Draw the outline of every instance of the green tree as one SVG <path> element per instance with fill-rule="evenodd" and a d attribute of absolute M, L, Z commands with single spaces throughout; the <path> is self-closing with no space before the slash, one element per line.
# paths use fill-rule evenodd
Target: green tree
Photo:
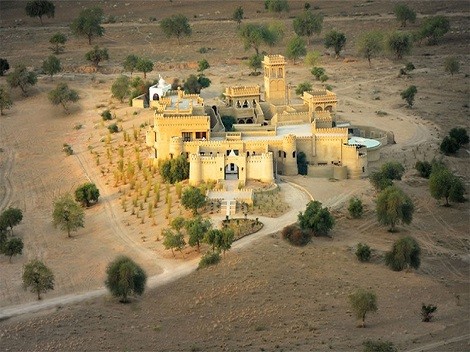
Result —
<path fill-rule="evenodd" d="M 188 178 L 189 176 L 189 163 L 184 156 L 181 155 L 176 158 L 164 161 L 160 166 L 160 173 L 164 181 L 173 184 L 179 182 Z"/>
<path fill-rule="evenodd" d="M 386 225 L 390 225 L 389 232 L 395 232 L 396 230 L 395 226 L 400 221 L 404 224 L 409 224 L 411 223 L 414 210 L 414 206 L 410 197 L 405 194 L 402 190 L 395 186 L 389 186 L 378 194 L 376 208 L 377 216 L 379 223 Z"/>
<path fill-rule="evenodd" d="M 299 224 L 302 230 L 308 230 L 313 231 L 313 233 L 319 236 L 327 236 L 329 232 L 333 227 L 335 222 L 333 217 L 330 213 L 328 209 L 322 207 L 322 203 L 318 201 L 310 201 L 307 205 L 305 212 L 299 212 L 298 217 Z"/>
<path fill-rule="evenodd" d="M 368 60 L 369 66 L 371 68 L 371 58 L 378 55 L 383 51 L 384 47 L 384 37 L 382 31 L 369 31 L 361 34 L 357 42 L 357 49 L 359 54 Z"/>
<path fill-rule="evenodd" d="M 48 75 L 50 75 L 50 76 L 52 80 L 53 75 L 61 71 L 62 70 L 60 61 L 56 56 L 52 55 L 50 55 L 47 59 L 43 61 L 42 68 L 43 72 Z"/>
<path fill-rule="evenodd" d="M 417 269 L 420 265 L 420 247 L 416 240 L 410 236 L 406 236 L 399 239 L 395 241 L 390 252 L 386 252 L 385 257 L 385 264 L 395 271 L 401 271 L 405 269 L 412 268 Z"/>
<path fill-rule="evenodd" d="M 198 213 L 198 209 L 205 205 L 206 200 L 206 196 L 202 193 L 200 189 L 192 186 L 184 189 L 182 194 L 181 203 L 186 209 L 191 209 L 195 217 Z"/>
<path fill-rule="evenodd" d="M 75 200 L 80 203 L 84 206 L 89 207 L 92 203 L 97 203 L 100 195 L 100 193 L 98 189 L 94 183 L 88 182 L 87 182 L 78 187 L 75 191 Z"/>
<path fill-rule="evenodd" d="M 26 5 L 25 10 L 26 14 L 30 17 L 38 17 L 40 20 L 42 26 L 43 24 L 42 18 L 45 14 L 49 18 L 54 18 L 55 12 L 55 5 L 51 1 L 43 0 L 36 0 L 32 1 L 28 1 Z"/>
<path fill-rule="evenodd" d="M 138 61 L 139 61 L 139 57 L 135 55 L 131 54 L 126 57 L 124 62 L 123 65 L 124 69 L 132 74 L 133 74 L 134 70 L 136 70 Z"/>
<path fill-rule="evenodd" d="M 12 101 L 9 93 L 6 88 L 2 85 L 0 87 L 0 115 L 4 115 L 4 110 L 10 109 L 12 106 Z"/>
<path fill-rule="evenodd" d="M 394 11 L 397 21 L 401 22 L 401 27 L 406 27 L 406 22 L 414 23 L 416 19 L 416 12 L 405 4 L 398 4 L 394 6 Z"/>
<path fill-rule="evenodd" d="M 7 59 L 1 58 L 0 59 L 0 76 L 3 76 L 5 72 L 9 70 L 10 66 Z"/>
<path fill-rule="evenodd" d="M 405 55 L 411 53 L 412 45 L 412 39 L 410 34 L 405 32 L 401 32 L 395 31 L 388 36 L 386 41 L 386 45 L 389 51 L 395 55 L 396 59 L 400 60 Z"/>
<path fill-rule="evenodd" d="M 446 201 L 445 206 L 449 206 L 449 200 L 457 202 L 461 202 L 464 200 L 463 195 L 465 190 L 463 185 L 459 178 L 454 175 L 451 171 L 446 168 L 439 168 L 436 170 L 433 169 L 429 178 L 429 186 L 430 192 L 432 197 L 438 200 L 444 197 Z"/>
<path fill-rule="evenodd" d="M 21 254 L 24 246 L 22 239 L 14 237 L 14 238 L 9 239 L 2 247 L 2 251 L 4 255 L 9 257 L 9 261 L 11 264 L 11 260 L 13 256 Z"/>
<path fill-rule="evenodd" d="M 310 45 L 310 39 L 313 34 L 319 35 L 321 33 L 323 25 L 323 15 L 319 14 L 314 14 L 310 11 L 306 10 L 308 11 L 304 11 L 294 19 L 293 23 L 294 31 L 298 36 L 303 36 L 307 37 L 307 44 Z"/>
<path fill-rule="evenodd" d="M 335 52 L 336 57 L 338 58 L 341 51 L 344 47 L 346 43 L 346 37 L 344 33 L 336 31 L 337 30 L 332 30 L 325 35 L 324 44 L 326 48 L 328 48 L 333 47 Z"/>
<path fill-rule="evenodd" d="M 320 80 L 321 77 L 325 75 L 325 69 L 322 67 L 313 67 L 310 72 L 317 80 Z"/>
<path fill-rule="evenodd" d="M 180 216 L 176 217 L 177 218 L 172 219 L 171 224 L 170 223 L 172 229 L 177 230 L 175 231 L 180 232 L 185 226 L 186 221 L 184 217 Z"/>
<path fill-rule="evenodd" d="M 415 96 L 417 92 L 417 87 L 413 85 L 411 85 L 406 89 L 401 92 L 400 95 L 403 100 L 405 100 L 409 108 L 411 108 L 413 105 Z"/>
<path fill-rule="evenodd" d="M 367 313 L 372 312 L 377 312 L 377 298 L 376 294 L 372 291 L 368 291 L 363 289 L 359 289 L 353 293 L 349 297 L 351 307 L 355 314 L 357 318 L 361 320 L 361 324 L 360 327 L 365 328 L 365 318 Z"/>
<path fill-rule="evenodd" d="M 232 245 L 235 238 L 235 234 L 232 228 L 225 228 L 221 230 L 221 236 L 217 248 L 222 251 L 224 255 L 226 251 L 230 250 Z"/>
<path fill-rule="evenodd" d="M 236 119 L 233 116 L 223 115 L 221 118 L 223 124 L 226 132 L 233 131 L 233 125 L 237 123 Z"/>
<path fill-rule="evenodd" d="M 232 19 L 237 22 L 237 25 L 239 29 L 242 19 L 243 21 L 244 12 L 243 8 L 240 6 L 234 10 L 234 11 L 232 15 Z"/>
<path fill-rule="evenodd" d="M 114 297 L 119 297 L 121 303 L 129 303 L 129 296 L 133 294 L 142 295 L 145 289 L 147 278 L 146 274 L 143 269 L 127 256 L 119 256 L 107 266 L 105 285 Z"/>
<path fill-rule="evenodd" d="M 91 45 L 92 37 L 100 37 L 104 35 L 105 29 L 101 26 L 103 17 L 103 10 L 99 7 L 93 7 L 82 10 L 77 18 L 71 23 L 70 27 L 72 32 L 77 36 L 84 36 L 88 38 L 88 44 Z"/>
<path fill-rule="evenodd" d="M 209 79 L 203 75 L 195 76 L 197 75 L 191 74 L 185 81 L 183 85 L 183 87 L 184 91 L 190 94 L 199 94 L 203 88 L 205 88 L 209 87 L 211 83 L 210 79 Z"/>
<path fill-rule="evenodd" d="M 362 217 L 364 209 L 363 210 L 363 205 L 362 200 L 357 197 L 351 197 L 349 201 L 348 211 L 351 217 L 356 218 L 354 219 L 360 218 Z"/>
<path fill-rule="evenodd" d="M 173 256 L 175 257 L 174 251 L 175 249 L 181 252 L 181 254 L 186 244 L 182 233 L 178 231 L 177 232 L 173 231 L 170 229 L 167 229 L 163 230 L 163 237 L 164 235 L 163 245 L 165 249 L 171 249 Z"/>
<path fill-rule="evenodd" d="M 371 251 L 370 247 L 366 244 L 360 243 L 358 243 L 355 254 L 358 260 L 362 262 L 369 262 L 371 257 Z"/>
<path fill-rule="evenodd" d="M 49 91 L 48 97 L 51 103 L 55 105 L 62 105 L 64 109 L 67 114 L 69 113 L 68 106 L 68 102 L 76 102 L 80 99 L 76 90 L 70 89 L 66 83 L 59 83 L 54 90 Z"/>
<path fill-rule="evenodd" d="M 383 190 L 388 187 L 393 185 L 393 181 L 386 176 L 385 174 L 380 171 L 375 171 L 377 172 L 372 172 L 369 177 L 369 179 L 371 183 L 377 191 L 379 191 Z"/>
<path fill-rule="evenodd" d="M 293 38 L 289 41 L 289 42 L 286 49 L 286 55 L 288 58 L 293 60 L 293 64 L 295 65 L 295 60 L 301 57 L 302 56 L 306 55 L 307 51 L 306 49 L 305 42 L 301 37 L 297 36 Z"/>
<path fill-rule="evenodd" d="M 116 79 L 112 85 L 111 90 L 112 94 L 115 98 L 119 99 L 120 102 L 123 102 L 124 98 L 129 94 L 129 86 L 130 82 L 128 77 L 124 75 L 121 75 Z"/>
<path fill-rule="evenodd" d="M 270 12 L 281 14 L 283 12 L 288 12 L 289 10 L 289 5 L 287 0 L 265 0 L 265 8 Z"/>
<path fill-rule="evenodd" d="M 312 90 L 312 84 L 309 82 L 303 82 L 299 84 L 298 84 L 295 90 L 295 92 L 297 95 L 302 96 L 304 92 L 308 91 L 307 92 Z"/>
<path fill-rule="evenodd" d="M 59 33 L 56 33 L 50 38 L 49 42 L 54 46 L 50 47 L 50 49 L 53 53 L 57 55 L 63 52 L 64 50 L 64 45 L 67 41 L 67 37 L 63 34 L 58 32 Z"/>
<path fill-rule="evenodd" d="M 446 155 L 448 155 L 455 154 L 460 148 L 459 144 L 455 139 L 448 136 L 445 136 L 443 140 L 440 145 L 440 151 Z"/>
<path fill-rule="evenodd" d="M 67 193 L 54 200 L 53 207 L 53 211 L 52 215 L 54 227 L 59 227 L 63 231 L 67 232 L 68 237 L 71 237 L 71 231 L 77 231 L 79 227 L 84 227 L 84 212 L 82 207 L 75 201 L 70 193 Z"/>
<path fill-rule="evenodd" d="M 454 74 L 459 72 L 460 68 L 460 64 L 457 58 L 453 57 L 450 57 L 446 58 L 444 67 L 445 71 L 445 72 L 449 73 L 453 76 Z"/>
<path fill-rule="evenodd" d="M 13 227 L 17 225 L 21 222 L 23 218 L 23 214 L 21 209 L 9 207 L 9 208 L 3 211 L 0 216 L 0 223 L 6 225 L 6 228 L 10 227 L 10 231 L 13 236 Z"/>
<path fill-rule="evenodd" d="M 436 45 L 439 41 L 450 29 L 450 24 L 449 19 L 444 16 L 439 15 L 439 16 L 430 17 L 423 20 L 419 33 L 420 38 L 427 39 L 428 45 Z"/>
<path fill-rule="evenodd" d="M 245 50 L 252 48 L 256 51 L 256 55 L 260 55 L 259 51 L 262 44 L 263 45 L 274 46 L 281 40 L 283 33 L 278 27 L 271 25 L 247 23 L 247 24 L 241 26 L 239 31 L 239 35 L 243 42 Z"/>
<path fill-rule="evenodd" d="M 198 61 L 198 67 L 197 71 L 202 73 L 203 74 L 206 69 L 210 68 L 210 64 L 209 63 L 206 59 L 201 59 L 203 60 Z"/>
<path fill-rule="evenodd" d="M 393 180 L 401 180 L 402 177 L 405 170 L 402 164 L 398 162 L 390 161 L 392 162 L 387 162 L 382 165 L 380 170 L 386 178 Z"/>
<path fill-rule="evenodd" d="M 54 289 L 54 276 L 52 272 L 45 264 L 38 260 L 32 260 L 24 266 L 22 278 L 23 280 L 23 286 L 25 289 L 30 288 L 31 293 L 36 293 L 39 301 L 41 298 L 41 294 Z"/>
<path fill-rule="evenodd" d="M 313 67 L 317 66 L 318 63 L 319 65 L 321 58 L 321 54 L 319 51 L 313 50 L 315 51 L 311 51 L 306 54 L 304 61 L 307 66 Z"/>
<path fill-rule="evenodd" d="M 379 341 L 367 340 L 363 342 L 363 344 L 364 348 L 362 352 L 396 352 L 398 351 L 391 341 Z"/>
<path fill-rule="evenodd" d="M 429 162 L 425 160 L 423 161 L 417 161 L 415 165 L 415 169 L 417 170 L 421 177 L 425 178 L 429 178 L 432 171 L 432 164 Z"/>
<path fill-rule="evenodd" d="M 459 146 L 462 146 L 469 143 L 469 137 L 465 128 L 459 127 L 455 127 L 457 128 L 452 128 L 449 133 L 449 137 L 453 139 L 457 142 Z"/>
<path fill-rule="evenodd" d="M 208 231 L 207 231 L 204 236 L 203 241 L 211 246 L 212 246 L 212 251 L 215 251 L 216 248 L 218 248 L 222 240 L 222 230 L 218 229 L 213 229 L 213 228 Z"/>
<path fill-rule="evenodd" d="M 100 62 L 105 60 L 109 60 L 109 56 L 107 48 L 99 48 L 96 44 L 93 49 L 86 53 L 85 56 L 86 60 L 87 60 L 91 62 L 98 68 Z"/>
<path fill-rule="evenodd" d="M 256 54 L 249 58 L 248 65 L 253 70 L 255 74 L 259 71 L 258 70 L 262 68 L 262 55 Z"/>
<path fill-rule="evenodd" d="M 152 71 L 154 66 L 152 61 L 148 59 L 140 58 L 138 58 L 136 66 L 136 70 L 143 73 L 144 75 L 144 79 L 146 79 L 146 75 L 147 73 Z"/>
<path fill-rule="evenodd" d="M 187 17 L 180 14 L 178 14 L 161 20 L 160 25 L 164 33 L 168 38 L 174 35 L 177 39 L 179 45 L 181 36 L 191 36 L 192 30 Z"/>
<path fill-rule="evenodd" d="M 7 81 L 11 88 L 19 87 L 25 97 L 27 94 L 27 87 L 35 85 L 37 82 L 37 76 L 34 72 L 28 71 L 24 65 L 20 64 L 15 67 L 14 71 L 9 74 L 7 78 Z"/>
<path fill-rule="evenodd" d="M 200 243 L 204 238 L 205 234 L 209 231 L 211 227 L 211 223 L 208 219 L 204 219 L 199 216 L 195 217 L 195 218 L 187 220 L 184 225 L 186 232 L 189 236 L 188 243 L 191 246 L 197 246 L 198 253 L 200 250 Z"/>

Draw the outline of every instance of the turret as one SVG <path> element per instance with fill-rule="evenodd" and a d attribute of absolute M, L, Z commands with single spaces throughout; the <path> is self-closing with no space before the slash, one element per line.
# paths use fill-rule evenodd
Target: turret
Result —
<path fill-rule="evenodd" d="M 283 149 L 285 156 L 283 160 L 284 168 L 284 175 L 291 176 L 298 174 L 297 161 L 296 139 L 296 135 L 289 134 L 283 138 Z"/>

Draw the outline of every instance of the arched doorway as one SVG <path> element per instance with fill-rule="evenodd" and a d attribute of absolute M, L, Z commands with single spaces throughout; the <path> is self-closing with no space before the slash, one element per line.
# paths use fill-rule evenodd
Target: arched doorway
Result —
<path fill-rule="evenodd" d="M 234 163 L 229 163 L 225 166 L 224 175 L 224 179 L 227 180 L 238 180 L 239 178 L 239 167 Z"/>
<path fill-rule="evenodd" d="M 154 93 L 153 96 L 152 100 L 157 101 L 159 101 L 160 97 L 159 97 L 158 93 Z"/>

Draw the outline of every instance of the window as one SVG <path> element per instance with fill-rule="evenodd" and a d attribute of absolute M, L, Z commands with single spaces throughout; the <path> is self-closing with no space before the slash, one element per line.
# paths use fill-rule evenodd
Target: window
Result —
<path fill-rule="evenodd" d="M 278 157 L 282 157 L 282 152 L 280 149 L 278 152 Z"/>
<path fill-rule="evenodd" d="M 250 155 L 249 150 L 247 153 L 247 157 L 251 156 Z"/>
<path fill-rule="evenodd" d="M 182 137 L 184 142 L 191 141 L 191 132 L 182 132 Z"/>
<path fill-rule="evenodd" d="M 284 153 L 284 158 L 286 158 L 286 154 L 287 155 L 285 151 Z"/>
<path fill-rule="evenodd" d="M 196 135 L 196 139 L 206 139 L 206 134 L 207 136 L 206 132 L 197 132 L 195 133 Z"/>
<path fill-rule="evenodd" d="M 295 150 L 292 154 L 293 158 L 297 157 L 296 156 L 296 152 Z"/>

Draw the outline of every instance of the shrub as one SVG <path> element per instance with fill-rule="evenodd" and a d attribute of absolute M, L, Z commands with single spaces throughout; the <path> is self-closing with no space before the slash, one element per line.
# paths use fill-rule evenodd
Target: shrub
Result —
<path fill-rule="evenodd" d="M 308 233 L 303 231 L 296 225 L 290 225 L 285 227 L 284 227 L 282 231 L 282 235 L 283 239 L 287 240 L 290 244 L 297 246 L 303 246 L 307 244 L 310 240 L 311 238 Z"/>
<path fill-rule="evenodd" d="M 408 62 L 405 67 L 405 70 L 409 72 L 409 71 L 413 71 L 415 68 L 414 64 L 412 62 Z"/>
<path fill-rule="evenodd" d="M 361 199 L 357 198 L 358 197 L 354 197 L 350 199 L 348 209 L 350 216 L 354 218 L 359 218 L 362 216 L 363 212 L 363 205 Z"/>
<path fill-rule="evenodd" d="M 406 236 L 394 242 L 391 251 L 387 252 L 385 256 L 385 264 L 395 271 L 401 271 L 407 268 L 413 268 L 417 269 L 420 265 L 420 249 L 419 245 L 415 239 L 409 236 Z"/>
<path fill-rule="evenodd" d="M 446 155 L 455 154 L 460 148 L 459 144 L 455 139 L 448 136 L 445 136 L 443 140 L 440 145 L 440 151 L 444 154 Z"/>
<path fill-rule="evenodd" d="M 104 122 L 105 121 L 112 120 L 112 115 L 109 109 L 106 110 L 101 113 L 101 116 Z"/>
<path fill-rule="evenodd" d="M 325 69 L 321 67 L 313 67 L 311 70 L 311 74 L 318 80 L 320 80 L 320 77 L 324 75 L 325 75 Z"/>
<path fill-rule="evenodd" d="M 432 165 L 430 162 L 426 161 L 417 161 L 415 165 L 415 168 L 418 172 L 421 177 L 425 178 L 429 178 L 430 175 L 432 170 Z"/>
<path fill-rule="evenodd" d="M 119 128 L 116 123 L 115 123 L 108 125 L 108 129 L 110 133 L 115 133 L 119 132 Z"/>
<path fill-rule="evenodd" d="M 72 146 L 66 143 L 63 144 L 63 149 L 64 153 L 68 156 L 73 155 L 74 151 L 73 152 Z"/>
<path fill-rule="evenodd" d="M 403 174 L 405 169 L 404 168 L 402 164 L 398 162 L 387 162 L 381 166 L 381 171 L 386 178 L 393 180 L 401 180 Z"/>
<path fill-rule="evenodd" d="M 396 346 L 395 348 L 393 344 L 393 343 L 389 341 L 379 341 L 367 340 L 363 342 L 363 346 L 364 346 L 363 352 L 397 352 Z"/>
<path fill-rule="evenodd" d="M 120 297 L 120 302 L 125 303 L 129 302 L 128 296 L 132 294 L 142 295 L 144 291 L 147 278 L 146 274 L 141 267 L 128 257 L 124 256 L 119 256 L 109 264 L 106 271 L 107 277 L 105 285 L 114 297 Z"/>
<path fill-rule="evenodd" d="M 421 309 L 422 322 L 430 322 L 433 317 L 432 313 L 433 313 L 437 310 L 437 306 L 431 305 L 433 304 L 427 305 L 426 306 L 423 302 Z"/>
<path fill-rule="evenodd" d="M 358 260 L 362 262 L 369 262 L 371 257 L 371 251 L 370 247 L 366 244 L 358 243 L 357 248 L 355 253 Z"/>
<path fill-rule="evenodd" d="M 219 252 L 218 252 L 214 251 L 216 252 L 207 252 L 201 259 L 199 263 L 198 268 L 200 269 L 213 265 L 217 264 L 220 260 L 220 256 Z"/>
<path fill-rule="evenodd" d="M 369 179 L 371 183 L 377 191 L 379 191 L 383 190 L 388 187 L 393 185 L 393 181 L 385 176 L 383 172 L 378 171 L 376 172 L 372 172 L 370 175 Z"/>
<path fill-rule="evenodd" d="M 455 140 L 459 145 L 460 146 L 462 146 L 469 143 L 469 137 L 465 128 L 458 127 L 456 128 L 452 128 L 449 133 L 449 137 Z"/>

